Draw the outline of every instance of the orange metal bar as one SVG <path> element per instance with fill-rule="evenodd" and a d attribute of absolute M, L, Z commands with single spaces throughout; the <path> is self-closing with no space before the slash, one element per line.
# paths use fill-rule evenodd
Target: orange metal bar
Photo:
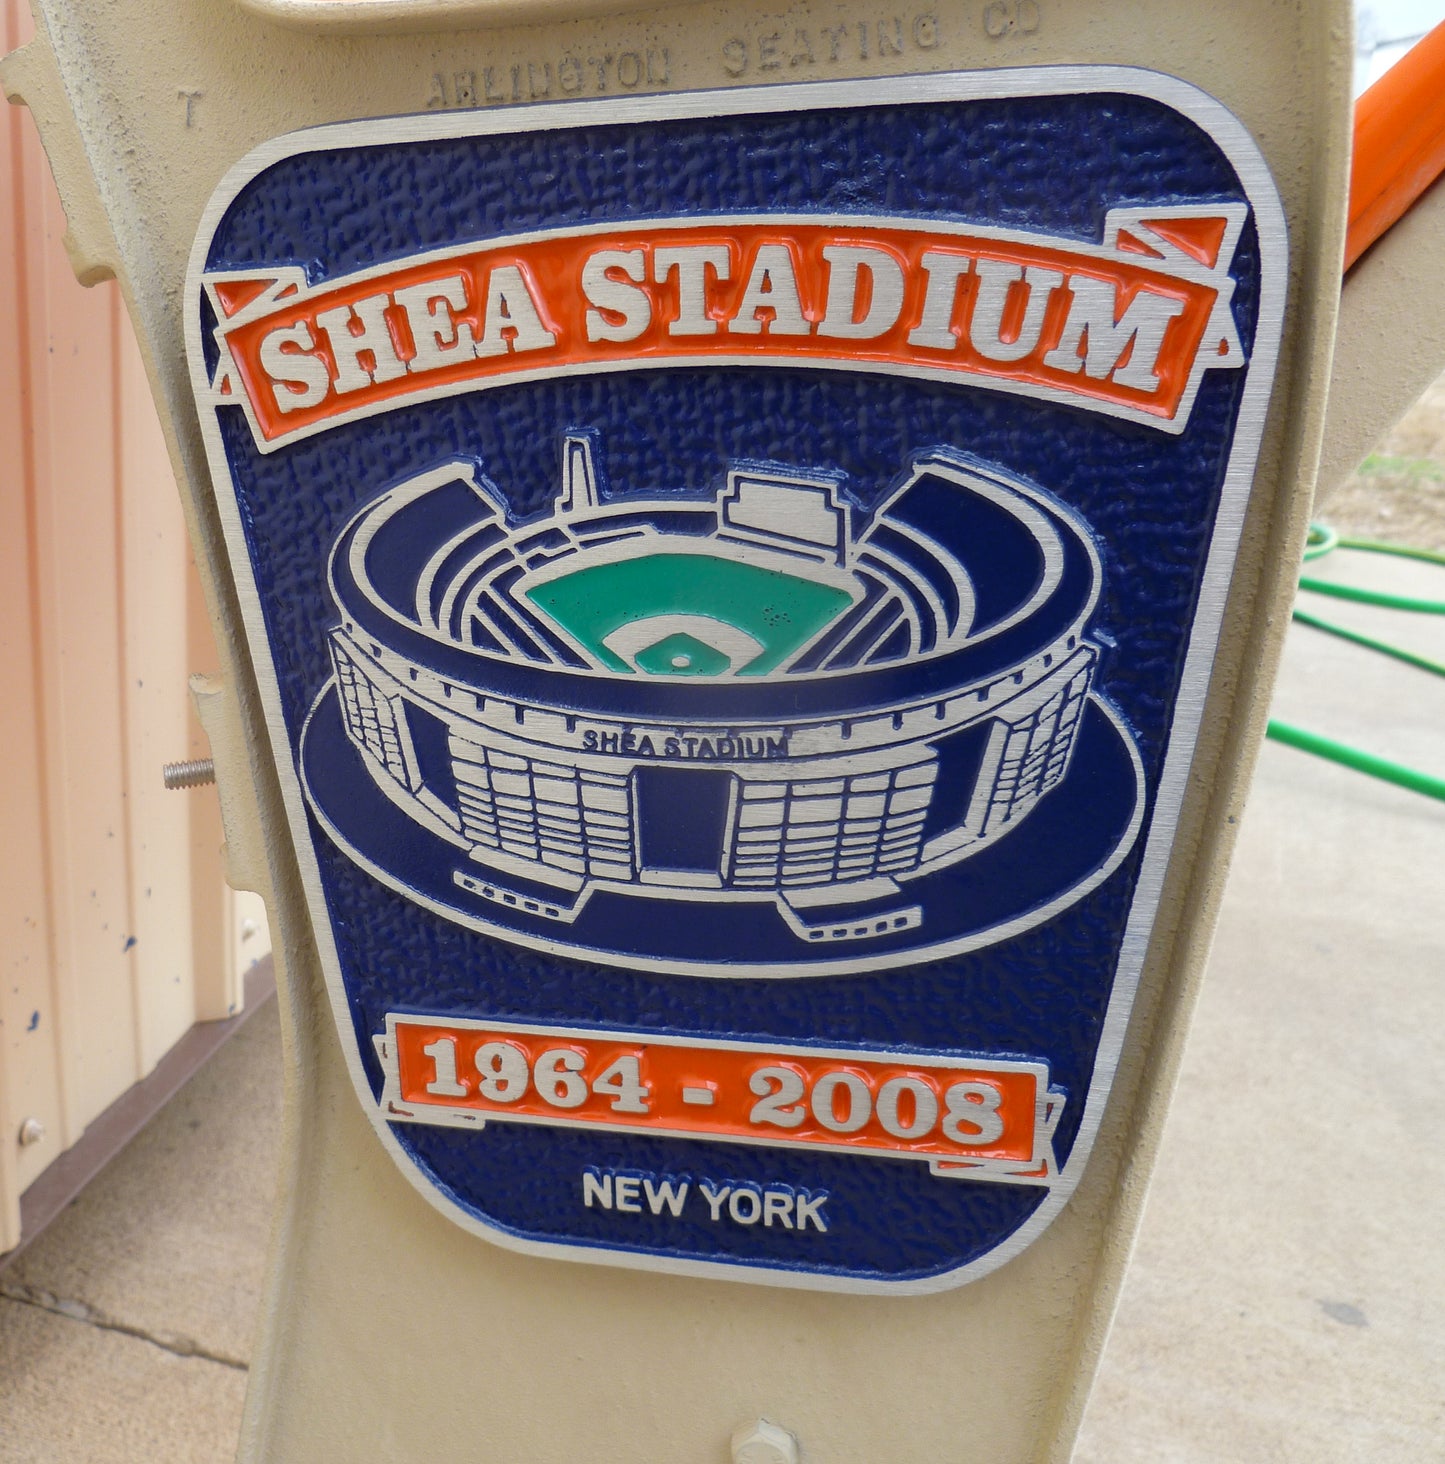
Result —
<path fill-rule="evenodd" d="M 1445 26 L 1442 22 L 1361 96 L 1356 106 L 1353 157 L 1344 266 L 1346 270 L 1405 213 L 1445 169 Z"/>

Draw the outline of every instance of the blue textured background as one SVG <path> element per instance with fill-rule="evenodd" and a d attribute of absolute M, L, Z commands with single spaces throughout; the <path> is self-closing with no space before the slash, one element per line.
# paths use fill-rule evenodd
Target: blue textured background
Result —
<path fill-rule="evenodd" d="M 1187 431 L 1177 437 L 1089 413 L 961 386 L 798 369 L 656 370 L 496 388 L 337 428 L 262 457 L 237 409 L 219 416 L 274 652 L 284 713 L 293 737 L 329 674 L 324 636 L 336 618 L 324 584 L 325 556 L 347 517 L 383 487 L 451 457 L 472 457 L 509 496 L 516 517 L 546 510 L 556 491 L 559 433 L 597 426 L 612 488 L 713 495 L 731 458 L 844 470 L 847 490 L 865 511 L 881 498 L 915 451 L 941 445 L 966 450 L 1037 483 L 1082 512 L 1099 536 L 1106 582 L 1095 631 L 1114 639 L 1097 682 L 1134 731 L 1153 793 L 1244 378 L 1239 370 L 1207 372 Z M 548 227 L 749 210 L 916 214 L 1039 231 L 1096 244 L 1111 206 L 1244 199 L 1236 174 L 1207 135 L 1160 104 L 1130 96 L 1102 95 L 792 113 L 335 150 L 298 156 L 269 168 L 240 194 L 217 227 L 207 261 L 213 269 L 301 263 L 316 280 L 433 247 Z M 876 976 L 727 982 L 631 973 L 502 946 L 430 915 L 367 878 L 312 827 L 361 1053 L 374 1087 L 380 1082 L 369 1038 L 395 1010 L 851 1045 L 1041 1057 L 1069 1098 L 1056 1140 L 1062 1162 L 1077 1134 L 1141 851 L 1094 893 L 1036 930 L 979 953 Z M 396 1136 L 436 1182 L 466 1208 L 521 1236 L 886 1278 L 917 1277 L 951 1269 L 994 1248 L 1040 1204 L 1043 1190 L 932 1178 L 922 1163 L 494 1124 L 481 1134 L 399 1125 Z M 701 1203 L 676 1221 L 582 1209 L 579 1175 L 586 1164 L 829 1191 L 827 1236 L 711 1224 Z M 1251 350 L 1258 297 L 1258 244 L 1251 221 L 1235 255 L 1235 313 L 1247 354 Z"/>

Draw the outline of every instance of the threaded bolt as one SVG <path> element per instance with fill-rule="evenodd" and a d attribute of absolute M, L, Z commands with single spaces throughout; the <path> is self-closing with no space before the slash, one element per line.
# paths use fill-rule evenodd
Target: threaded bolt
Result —
<path fill-rule="evenodd" d="M 215 770 L 213 758 L 168 763 L 163 766 L 163 779 L 165 788 L 169 790 L 183 790 L 211 784 L 215 781 Z"/>

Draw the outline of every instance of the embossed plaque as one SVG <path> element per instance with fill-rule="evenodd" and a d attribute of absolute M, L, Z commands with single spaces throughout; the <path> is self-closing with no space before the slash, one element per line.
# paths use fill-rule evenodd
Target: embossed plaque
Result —
<path fill-rule="evenodd" d="M 458 1224 L 521 1251 L 844 1290 L 934 1290 L 984 1274 L 1038 1236 L 1077 1184 L 1117 1065 L 1187 775 L 1274 366 L 1284 288 L 1283 218 L 1266 170 L 1241 125 L 1200 91 L 1150 72 L 1065 68 L 755 89 L 345 124 L 275 139 L 234 169 L 214 198 L 191 262 L 188 329 L 195 392 L 320 953 L 359 1099 L 404 1173 Z"/>

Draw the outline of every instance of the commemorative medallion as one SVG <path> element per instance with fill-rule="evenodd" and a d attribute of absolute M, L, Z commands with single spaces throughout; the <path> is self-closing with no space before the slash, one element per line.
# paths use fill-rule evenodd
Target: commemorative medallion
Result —
<path fill-rule="evenodd" d="M 1263 162 L 1240 123 L 1204 94 L 1167 76 L 1118 68 L 1055 68 L 763 88 L 362 121 L 283 136 L 255 150 L 220 185 L 193 253 L 187 310 L 194 391 L 317 942 L 358 1098 L 395 1161 L 435 1206 L 478 1235 L 531 1253 L 838 1290 L 937 1290 L 994 1269 L 1040 1234 L 1078 1183 L 1118 1061 L 1187 778 L 1274 369 L 1286 271 L 1282 214 Z"/>

